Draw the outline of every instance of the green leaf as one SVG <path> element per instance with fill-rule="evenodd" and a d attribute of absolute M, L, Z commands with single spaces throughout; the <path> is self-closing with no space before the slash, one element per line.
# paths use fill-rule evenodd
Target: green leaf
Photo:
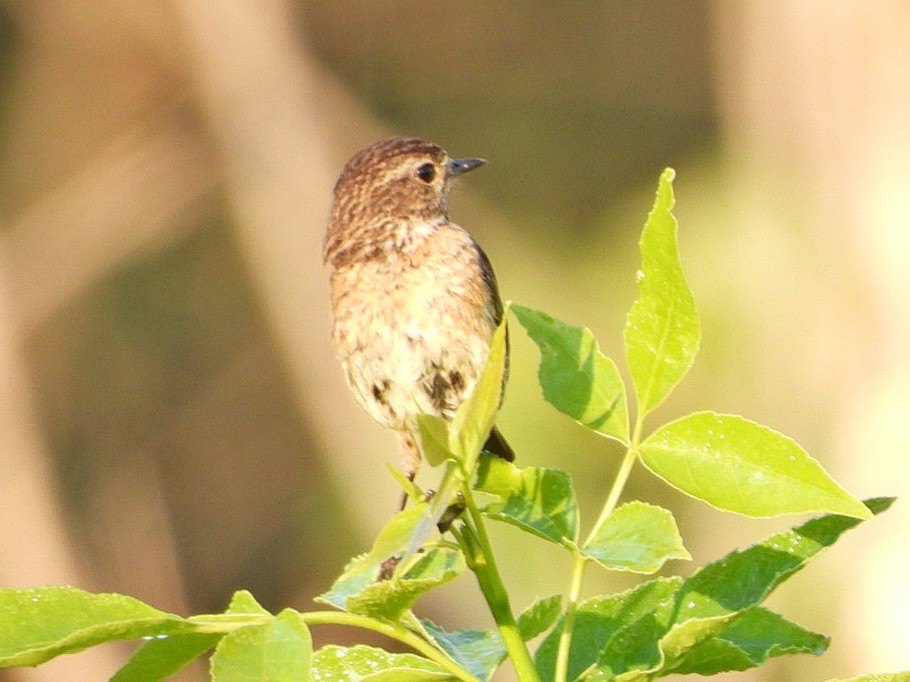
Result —
<path fill-rule="evenodd" d="M 261 606 L 250 592 L 246 590 L 238 590 L 232 596 L 231 602 L 225 612 L 226 614 L 239 615 L 243 614 L 272 616 L 265 608 Z"/>
<path fill-rule="evenodd" d="M 491 518 L 509 523 L 557 544 L 564 544 L 564 538 L 574 542 L 577 538 L 578 516 L 578 507 L 571 479 L 567 473 L 561 470 L 538 467 L 520 468 L 495 456 L 483 455 L 480 460 L 476 488 L 483 492 L 498 496 L 500 501 L 489 504 L 481 510 Z"/>
<path fill-rule="evenodd" d="M 568 325 L 542 312 L 512 304 L 511 310 L 540 350 L 541 358 L 539 380 L 545 400 L 557 409 L 588 428 L 625 444 L 629 443 L 629 427 L 627 401 L 625 387 L 615 363 L 601 352 L 590 329 Z"/>
<path fill-rule="evenodd" d="M 601 651 L 594 669 L 598 674 L 593 679 L 612 679 L 616 676 L 628 673 L 657 670 L 662 662 L 662 654 L 659 643 L 677 623 L 674 619 L 678 609 L 678 594 L 673 593 L 656 603 L 652 600 L 633 617 L 628 619 L 613 632 Z M 697 626 L 693 623 L 690 633 L 693 637 L 703 635 L 708 625 Z M 717 618 L 732 617 L 731 613 Z"/>
<path fill-rule="evenodd" d="M 672 662 L 683 656 L 685 652 L 720 633 L 737 614 L 732 612 L 706 618 L 690 618 L 677 621 L 678 600 L 676 595 L 671 595 L 653 607 L 649 612 L 617 629 L 603 648 L 596 665 L 591 669 L 592 675 L 586 679 L 604 679 L 628 682 L 635 680 L 650 680 L 671 672 L 668 661 Z"/>
<path fill-rule="evenodd" d="M 458 678 L 446 672 L 441 672 L 426 670 L 415 671 L 410 668 L 401 668 L 397 669 L 383 670 L 357 678 L 361 682 L 458 682 Z"/>
<path fill-rule="evenodd" d="M 600 677 L 621 682 L 653 679 L 671 674 L 685 674 L 694 673 L 709 675 L 730 671 L 740 671 L 761 665 L 771 657 L 786 654 L 805 653 L 820 655 L 826 650 L 829 641 L 826 637 L 810 632 L 799 626 L 764 608 L 753 607 L 741 612 L 735 612 L 707 618 L 696 618 L 673 624 L 659 640 L 656 655 L 652 657 L 650 665 L 637 664 L 614 676 L 614 671 L 602 666 L 597 668 Z"/>
<path fill-rule="evenodd" d="M 465 463 L 464 470 L 472 471 L 477 458 L 491 431 L 501 402 L 507 355 L 507 310 L 501 323 L 494 333 L 485 367 L 480 378 L 468 398 L 459 407 L 449 427 L 449 439 L 450 449 Z"/>
<path fill-rule="evenodd" d="M 463 470 L 472 471 L 474 464 L 492 429 L 501 400 L 507 355 L 507 325 L 505 315 L 503 321 L 495 331 L 491 340 L 491 346 L 483 372 L 466 400 L 459 406 L 453 419 L 449 422 L 439 417 L 425 414 L 418 415 L 416 434 L 423 457 L 434 467 L 447 460 L 455 459 L 463 463 Z"/>
<path fill-rule="evenodd" d="M 476 677 L 485 680 L 489 678 L 500 663 L 505 659 L 507 652 L 499 633 L 485 630 L 462 630 L 447 632 L 430 621 L 422 618 L 421 623 L 427 633 L 456 663 Z"/>
<path fill-rule="evenodd" d="M 663 426 L 646 439 L 640 446 L 641 460 L 651 471 L 674 487 L 717 508 L 750 516 L 773 516 L 790 513 L 829 512 L 869 519 L 872 515 L 861 502 L 844 491 L 813 458 L 791 439 L 773 430 L 738 416 L 699 411 Z"/>
<path fill-rule="evenodd" d="M 399 620 L 422 594 L 451 580 L 465 569 L 464 559 L 461 552 L 446 548 L 433 548 L 418 556 L 415 562 L 401 575 L 369 584 L 357 594 L 347 597 L 344 609 L 352 613 L 369 616 L 377 619 L 394 622 Z"/>
<path fill-rule="evenodd" d="M 385 525 L 376 538 L 368 555 L 376 562 L 380 563 L 390 557 L 400 555 L 408 547 L 415 529 L 419 522 L 425 507 L 423 504 L 415 504 L 405 509 L 400 511 Z"/>
<path fill-rule="evenodd" d="M 723 632 L 729 624 L 738 614 L 734 613 L 730 613 L 709 618 L 695 618 L 674 624 L 660 640 L 659 645 L 664 660 L 661 666 L 645 671 L 649 673 L 659 671 L 663 672 L 671 667 L 666 662 L 681 658 L 695 647 Z"/>
<path fill-rule="evenodd" d="M 678 600 L 680 605 L 679 620 L 691 617 L 707 617 L 744 609 L 761 603 L 780 584 L 804 567 L 809 560 L 838 540 L 842 534 L 858 525 L 861 521 L 855 518 L 841 515 L 827 515 L 809 521 L 795 528 L 774 535 L 748 549 L 735 551 L 719 560 L 704 566 L 689 577 L 681 589 Z M 866 501 L 867 508 L 875 514 L 883 513 L 892 503 L 894 498 L 879 498 Z"/>
<path fill-rule="evenodd" d="M 393 557 L 404 557 L 407 553 L 417 526 L 423 517 L 426 505 L 418 504 L 407 508 L 394 516 L 379 533 L 370 552 L 354 558 L 345 567 L 343 572 L 335 581 L 329 591 L 315 598 L 317 602 L 334 606 L 342 610 L 348 610 L 347 601 L 360 593 L 378 580 L 385 568 L 384 562 Z"/>
<path fill-rule="evenodd" d="M 275 617 L 258 624 L 248 625 L 229 633 L 222 638 L 211 659 L 211 674 L 213 682 L 250 682 L 254 680 L 268 680 L 272 682 L 306 682 L 313 679 L 311 672 L 312 642 L 310 634 L 300 614 L 292 609 L 285 609 Z"/>
<path fill-rule="evenodd" d="M 427 539 L 437 531 L 438 523 L 446 513 L 452 504 L 458 501 L 457 496 L 465 482 L 465 475 L 455 460 L 449 460 L 446 464 L 446 469 L 440 482 L 437 491 L 425 505 L 425 510 L 416 526 L 408 547 L 408 555 L 417 552 L 420 547 L 426 543 Z"/>
<path fill-rule="evenodd" d="M 682 268 L 677 241 L 677 222 L 671 211 L 675 202 L 672 185 L 675 173 L 672 169 L 666 169 L 661 176 L 655 202 L 645 224 L 640 241 L 642 264 L 639 276 L 639 296 L 628 313 L 624 333 L 626 355 L 635 388 L 640 419 L 660 404 L 683 377 L 693 363 L 699 349 L 701 333 L 693 296 Z"/>
<path fill-rule="evenodd" d="M 73 653 L 105 642 L 175 634 L 192 630 L 194 626 L 184 619 L 158 610 L 133 598 L 117 594 L 93 594 L 70 587 L 46 587 L 42 588 L 16 590 L 10 589 L 0 590 L 0 667 L 37 665 L 62 654 Z"/>
<path fill-rule="evenodd" d="M 692 559 L 683 545 L 678 528 L 672 514 L 668 510 L 638 501 L 633 501 L 616 509 L 599 529 L 596 535 L 582 549 L 583 555 L 612 570 L 623 570 L 641 573 L 652 573 L 660 569 L 664 562 L 670 559 Z"/>
<path fill-rule="evenodd" d="M 717 633 L 694 644 L 677 641 L 677 650 L 673 650 L 667 637 L 660 643 L 667 659 L 663 668 L 676 674 L 689 674 L 694 673 L 707 676 L 729 671 L 741 671 L 761 665 L 770 658 L 786 654 L 806 653 L 818 656 L 824 653 L 829 643 L 829 638 L 809 631 L 773 612 L 761 607 L 751 607 L 735 614 Z"/>
<path fill-rule="evenodd" d="M 648 625 L 653 622 L 653 614 L 657 608 L 673 597 L 682 582 L 682 578 L 673 578 L 651 580 L 624 592 L 613 595 L 596 597 L 583 601 L 578 607 L 569 658 L 568 679 L 574 680 L 584 671 L 597 662 L 603 650 L 610 645 L 611 641 L 632 623 Z M 562 632 L 561 621 L 541 644 L 535 655 L 535 664 L 542 679 L 553 679 L 559 639 Z M 654 642 L 665 631 L 658 623 L 654 628 Z M 644 627 L 639 630 L 647 632 Z"/>
<path fill-rule="evenodd" d="M 362 645 L 347 647 L 330 645 L 318 649 L 313 656 L 313 676 L 315 680 L 333 680 L 337 682 L 359 682 L 368 680 L 372 682 L 441 682 L 453 679 L 450 674 L 430 660 L 413 654 L 401 653 L 390 653 L 378 648 Z"/>
<path fill-rule="evenodd" d="M 423 500 L 424 496 L 423 492 L 417 484 L 406 476 L 400 469 L 388 462 L 385 462 L 386 468 L 408 497 L 408 499 L 415 501 L 419 501 Z"/>
<path fill-rule="evenodd" d="M 690 636 L 693 647 L 705 638 L 694 637 L 721 623 L 731 622 L 736 614 L 758 605 L 780 584 L 804 566 L 806 562 L 839 538 L 842 533 L 860 523 L 859 519 L 837 515 L 828 515 L 808 522 L 794 529 L 774 535 L 757 545 L 730 555 L 699 570 L 682 583 L 675 592 L 656 605 L 652 602 L 634 618 L 628 618 L 623 626 L 614 631 L 603 648 L 596 666 L 596 679 L 612 679 L 617 676 L 629 674 L 618 679 L 637 679 L 638 674 L 649 673 L 642 679 L 650 679 L 650 671 L 660 670 L 664 658 L 659 642 L 676 626 L 693 621 L 692 625 L 677 631 L 670 643 L 674 649 L 674 655 L 680 658 L 684 652 L 679 644 L 684 636 Z M 893 500 L 877 499 L 866 503 L 876 515 L 888 508 Z"/>
<path fill-rule="evenodd" d="M 225 633 L 189 632 L 150 637 L 128 660 L 112 678 L 110 682 L 150 682 L 166 679 L 216 645 Z M 236 616 L 254 616 L 249 622 L 254 623 L 261 621 L 261 617 L 273 617 L 255 599 L 249 591 L 241 590 L 234 593 L 225 615 Z M 190 619 L 196 626 L 203 622 L 225 622 L 218 616 L 203 616 Z M 238 623 L 237 619 L 231 619 L 232 623 Z"/>
<path fill-rule="evenodd" d="M 434 468 L 447 460 L 457 458 L 450 443 L 449 423 L 443 418 L 428 414 L 418 414 L 417 419 L 417 436 L 419 448 L 424 459 Z"/>
<path fill-rule="evenodd" d="M 333 606 L 341 610 L 347 610 L 347 602 L 348 598 L 358 595 L 366 588 L 378 580 L 381 569 L 381 564 L 368 554 L 362 554 L 352 559 L 345 567 L 342 573 L 335 581 L 328 591 L 314 598 L 315 602 Z"/>
<path fill-rule="evenodd" d="M 111 678 L 109 682 L 154 682 L 168 678 L 213 647 L 219 642 L 224 634 L 218 633 L 185 633 L 171 635 L 157 636 L 144 643 Z"/>
<path fill-rule="evenodd" d="M 547 597 L 538 598 L 526 609 L 520 614 L 517 624 L 523 640 L 527 641 L 537 636 L 552 627 L 562 612 L 562 597 L 558 594 Z"/>
<path fill-rule="evenodd" d="M 625 682 L 639 679 L 642 674 L 647 675 L 646 679 L 653 679 L 664 675 L 673 669 L 671 663 L 693 648 L 722 632 L 729 622 L 736 614 L 731 613 L 711 618 L 693 619 L 672 625 L 660 639 L 657 644 L 657 654 L 651 667 L 636 667 L 616 676 L 616 682 Z"/>

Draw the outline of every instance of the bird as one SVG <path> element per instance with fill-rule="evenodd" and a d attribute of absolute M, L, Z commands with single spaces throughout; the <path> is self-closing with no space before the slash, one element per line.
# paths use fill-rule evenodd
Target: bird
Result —
<path fill-rule="evenodd" d="M 334 342 L 347 383 L 357 401 L 375 421 L 397 433 L 401 466 L 408 479 L 413 480 L 422 461 L 416 433 L 418 414 L 429 414 L 450 421 L 477 383 L 489 354 L 492 337 L 504 314 L 495 273 L 486 254 L 466 230 L 448 219 L 448 199 L 455 179 L 487 163 L 481 158 L 451 158 L 438 144 L 415 137 L 396 137 L 380 140 L 354 154 L 344 167 L 334 187 L 330 218 L 323 245 L 323 262 L 329 267 Z M 483 449 L 508 461 L 514 461 L 514 452 L 495 426 Z M 503 386 L 508 373 L 508 348 L 507 344 Z"/>

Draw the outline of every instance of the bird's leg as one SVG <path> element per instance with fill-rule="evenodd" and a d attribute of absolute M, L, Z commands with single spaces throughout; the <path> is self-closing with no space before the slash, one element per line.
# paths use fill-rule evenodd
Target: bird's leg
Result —
<path fill-rule="evenodd" d="M 410 433 L 403 431 L 399 433 L 399 452 L 401 465 L 409 481 L 413 482 L 421 461 L 421 456 L 420 451 L 413 437 Z M 399 512 L 405 508 L 408 498 L 408 493 L 404 491 L 399 508 Z"/>
<path fill-rule="evenodd" d="M 421 461 L 421 453 L 411 433 L 399 431 L 399 447 L 401 463 L 408 480 L 413 482 Z M 463 497 L 459 491 L 455 501 L 448 507 L 437 525 L 441 533 L 445 533 L 451 524 L 465 509 Z M 408 500 L 408 493 L 403 492 L 398 511 L 404 510 Z M 425 501 L 429 502 L 435 493 L 427 490 L 427 496 Z"/>
<path fill-rule="evenodd" d="M 406 431 L 401 431 L 399 434 L 399 449 L 401 465 L 409 480 L 413 481 L 417 471 L 421 462 L 421 453 L 412 435 Z"/>

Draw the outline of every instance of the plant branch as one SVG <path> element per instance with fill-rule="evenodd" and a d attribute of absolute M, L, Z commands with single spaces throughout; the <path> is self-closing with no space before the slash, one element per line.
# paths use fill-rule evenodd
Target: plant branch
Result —
<path fill-rule="evenodd" d="M 574 626 L 583 578 L 587 562 L 575 548 L 572 578 L 565 615 L 563 621 L 563 626 L 559 641 L 554 678 L 556 682 L 566 682 L 571 642 L 574 631 Z"/>
<path fill-rule="evenodd" d="M 556 682 L 566 682 L 570 650 L 580 593 L 587 562 L 576 548 L 567 606 L 559 641 L 554 678 Z M 638 457 L 637 446 L 642 427 L 641 420 L 637 420 L 632 443 L 625 455 L 599 517 L 584 543 L 583 547 L 592 542 L 615 509 L 635 463 Z"/>
<path fill-rule="evenodd" d="M 523 682 L 540 682 L 535 666 L 512 613 L 509 597 L 496 564 L 483 516 L 476 504 L 469 483 L 470 477 L 466 476 L 463 491 L 468 517 L 465 521 L 460 541 L 466 554 L 471 554 L 467 559 L 468 567 L 473 571 L 490 609 L 519 679 Z"/>
<path fill-rule="evenodd" d="M 480 680 L 466 671 L 439 648 L 398 624 L 380 621 L 367 616 L 335 611 L 300 612 L 300 617 L 307 626 L 320 625 L 345 625 L 373 631 L 405 644 L 432 661 L 463 682 L 480 682 Z M 197 632 L 216 633 L 227 633 L 258 622 L 271 619 L 272 615 L 262 614 L 208 614 L 189 618 L 197 627 Z"/>
<path fill-rule="evenodd" d="M 626 452 L 610 491 L 596 523 L 590 532 L 583 546 L 592 542 L 617 506 L 619 499 L 631 473 L 633 467 L 638 458 L 637 443 L 637 438 Z"/>

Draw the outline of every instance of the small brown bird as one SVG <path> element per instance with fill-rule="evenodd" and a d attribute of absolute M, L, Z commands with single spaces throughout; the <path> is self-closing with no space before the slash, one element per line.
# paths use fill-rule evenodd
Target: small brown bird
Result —
<path fill-rule="evenodd" d="M 452 159 L 436 144 L 417 138 L 402 137 L 382 140 L 360 151 L 349 160 L 335 186 L 330 221 L 324 244 L 324 261 L 331 266 L 331 287 L 335 341 L 346 379 L 358 401 L 377 422 L 398 432 L 402 466 L 412 480 L 422 459 L 413 434 L 418 413 L 451 419 L 473 388 L 485 364 L 493 332 L 501 321 L 503 310 L 494 273 L 486 255 L 466 231 L 448 219 L 448 196 L 455 178 L 486 163 L 481 159 Z M 515 455 L 495 427 L 484 449 L 511 461 Z"/>

